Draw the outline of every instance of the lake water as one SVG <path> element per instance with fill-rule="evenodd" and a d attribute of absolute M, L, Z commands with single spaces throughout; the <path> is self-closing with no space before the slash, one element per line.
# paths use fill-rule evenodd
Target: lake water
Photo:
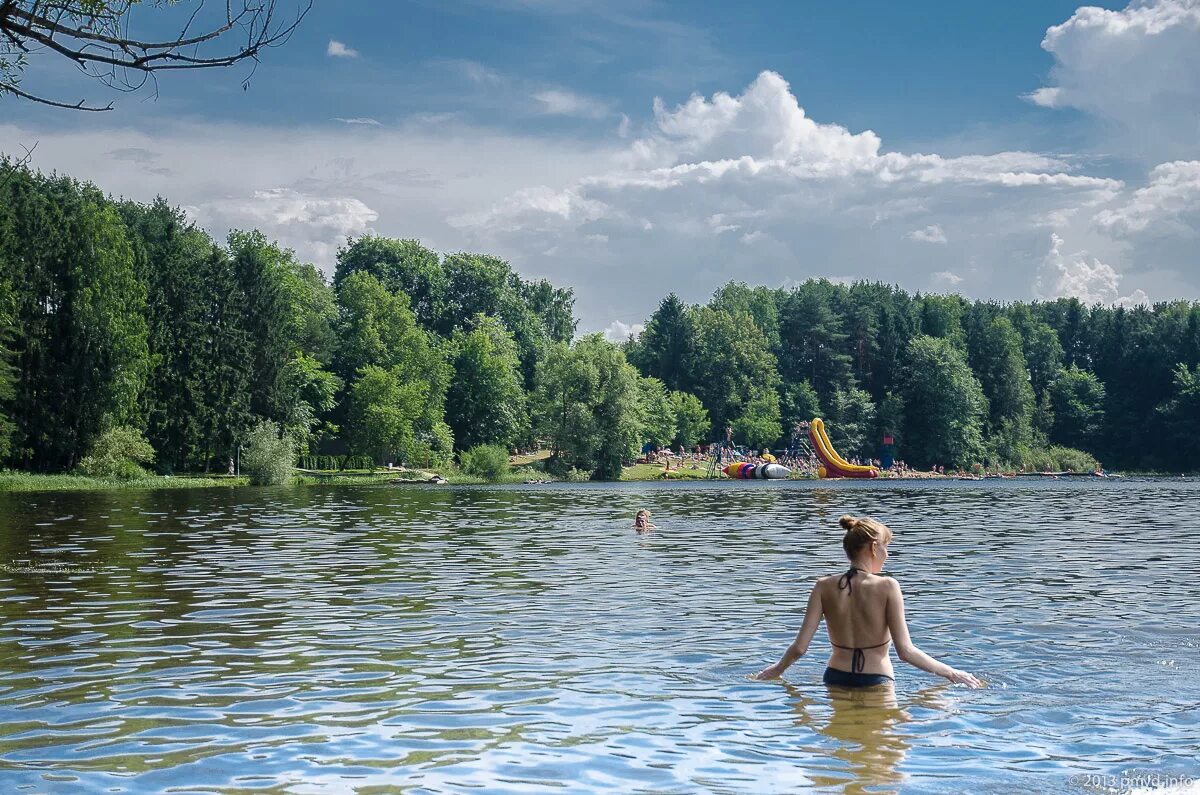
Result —
<path fill-rule="evenodd" d="M 1179 480 L 912 482 L 908 483 L 731 482 L 455 488 L 370 487 L 0 495 L 0 792 L 536 793 L 541 792 L 1195 792 L 1200 774 L 1200 482 Z M 844 512 L 875 514 L 897 531 L 887 571 L 903 584 L 914 641 L 927 653 L 988 680 L 984 691 L 957 687 L 898 662 L 895 696 L 831 694 L 819 681 L 829 649 L 824 630 L 781 682 L 754 682 L 746 677 L 776 659 L 797 631 L 811 580 L 846 568 L 835 519 Z M 630 528 L 639 507 L 651 509 L 658 531 L 640 538 Z"/>

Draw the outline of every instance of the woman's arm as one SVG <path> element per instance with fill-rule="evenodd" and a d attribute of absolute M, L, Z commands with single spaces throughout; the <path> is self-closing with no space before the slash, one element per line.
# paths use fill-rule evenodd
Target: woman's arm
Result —
<path fill-rule="evenodd" d="M 758 673 L 755 678 L 760 680 L 777 678 L 793 663 L 806 653 L 823 615 L 823 609 L 818 585 L 814 585 L 807 604 L 805 615 L 802 625 L 791 645 L 787 648 L 779 661 L 775 664 Z"/>
<path fill-rule="evenodd" d="M 909 635 L 900 585 L 893 579 L 889 579 L 886 610 L 886 618 L 897 653 L 900 659 L 920 669 L 948 679 L 952 682 L 967 684 L 973 687 L 981 687 L 979 680 L 969 673 L 954 668 L 938 661 L 923 652 L 914 645 Z"/>

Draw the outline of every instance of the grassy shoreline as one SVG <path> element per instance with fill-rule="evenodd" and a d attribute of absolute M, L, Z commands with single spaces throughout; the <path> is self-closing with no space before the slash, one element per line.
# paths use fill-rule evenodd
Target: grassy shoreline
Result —
<path fill-rule="evenodd" d="M 72 474 L 47 474 L 6 471 L 0 471 L 0 492 L 82 491 L 161 489 L 224 488 L 248 485 L 249 481 L 247 477 L 152 476 L 130 479 L 96 478 Z"/>
<path fill-rule="evenodd" d="M 250 486 L 249 478 L 245 476 L 166 476 L 152 475 L 131 479 L 97 478 L 68 473 L 58 474 L 32 473 L 0 470 L 0 493 L 25 493 L 36 492 L 229 488 Z M 344 473 L 298 474 L 289 486 L 338 485 L 364 485 L 368 486 L 391 485 L 429 485 L 435 473 L 417 470 Z M 449 472 L 441 476 L 451 485 L 517 484 L 532 480 L 546 480 L 550 478 L 543 473 L 526 470 L 514 470 L 495 482 L 460 472 Z"/>

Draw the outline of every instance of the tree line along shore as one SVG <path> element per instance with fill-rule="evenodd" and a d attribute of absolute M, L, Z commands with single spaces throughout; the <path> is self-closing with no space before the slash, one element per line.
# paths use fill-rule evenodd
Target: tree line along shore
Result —
<path fill-rule="evenodd" d="M 288 480 L 305 460 L 355 461 L 441 472 L 467 480 L 512 480 L 537 473 L 560 479 L 618 479 L 645 445 L 691 449 L 732 432 L 735 442 L 754 448 L 788 448 L 796 424 L 823 415 L 835 446 L 845 457 L 876 458 L 884 435 L 911 469 L 1078 470 L 1093 467 L 1194 472 L 1200 448 L 1200 302 L 1178 301 L 1131 307 L 1088 306 L 1075 299 L 1022 303 L 971 301 L 957 295 L 915 294 L 881 283 L 840 284 L 817 278 L 783 290 L 730 282 L 699 306 L 666 295 L 637 337 L 615 344 L 596 334 L 577 336 L 572 289 L 522 278 L 506 261 L 486 254 L 433 252 L 416 241 L 364 236 L 344 242 L 331 279 L 257 231 L 237 231 L 217 242 L 162 198 L 151 204 L 112 199 L 96 186 L 0 160 L 0 445 L 1 489 L 38 475 L 82 474 L 103 483 L 162 475 L 225 475 L 231 462 L 256 483 Z M 510 472 L 509 453 L 543 447 L 551 454 L 522 472 Z"/>

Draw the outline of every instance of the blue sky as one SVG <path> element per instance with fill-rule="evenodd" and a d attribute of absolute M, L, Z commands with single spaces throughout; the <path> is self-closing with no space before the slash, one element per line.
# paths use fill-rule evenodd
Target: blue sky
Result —
<path fill-rule="evenodd" d="M 583 328 L 619 333 L 641 321 L 668 289 L 699 302 L 730 277 L 777 286 L 812 276 L 883 279 L 913 290 L 955 290 L 974 297 L 1025 299 L 1072 294 L 1104 303 L 1200 296 L 1200 264 L 1193 253 L 1200 220 L 1200 2 L 1161 0 L 1085 8 L 1067 2 L 785 3 L 493 0 L 447 3 L 319 0 L 288 45 L 268 52 L 244 92 L 243 69 L 162 76 L 157 101 L 142 94 L 116 96 L 116 111 L 88 116 L 0 98 L 0 152 L 38 141 L 34 165 L 94 180 L 108 191 L 148 199 L 161 192 L 217 235 L 232 227 L 258 226 L 326 268 L 346 235 L 368 232 L 419 238 L 439 250 L 484 250 L 507 256 L 521 272 L 576 287 Z M 64 99 L 111 98 L 51 58 L 34 59 L 24 86 Z"/>
<path fill-rule="evenodd" d="M 932 1 L 918 7 L 874 0 L 849 4 L 764 2 L 747 9 L 727 2 L 649 3 L 618 0 L 591 2 L 478 0 L 454 3 L 365 0 L 319 0 L 288 45 L 268 52 L 245 93 L 240 86 L 244 68 L 163 77 L 154 103 L 92 90 L 91 95 L 118 98 L 118 110 L 102 120 L 7 103 L 4 116 L 52 124 L 111 124 L 123 119 L 171 119 L 180 115 L 268 124 L 306 124 L 333 118 L 369 117 L 393 124 L 415 114 L 457 112 L 480 124 L 593 136 L 612 135 L 623 112 L 636 122 L 648 117 L 653 96 L 675 101 L 745 85 L 766 68 L 784 75 L 811 117 L 836 121 L 853 130 L 872 129 L 897 147 L 943 140 L 994 124 L 1030 141 L 1071 134 L 1072 114 L 1049 113 L 1019 99 L 1044 79 L 1054 61 L 1038 46 L 1046 28 L 1069 17 L 1078 4 L 1053 0 L 1016 0 L 1001 5 Z M 477 67 L 528 86 L 565 89 L 608 109 L 612 124 L 540 114 L 536 102 L 524 108 L 508 106 L 473 69 Z M 46 85 L 54 95 L 72 100 L 87 87 L 56 57 L 41 60 L 56 73 L 48 81 L 31 72 L 27 87 Z M 356 57 L 330 58 L 325 54 L 331 38 L 358 52 Z"/>

